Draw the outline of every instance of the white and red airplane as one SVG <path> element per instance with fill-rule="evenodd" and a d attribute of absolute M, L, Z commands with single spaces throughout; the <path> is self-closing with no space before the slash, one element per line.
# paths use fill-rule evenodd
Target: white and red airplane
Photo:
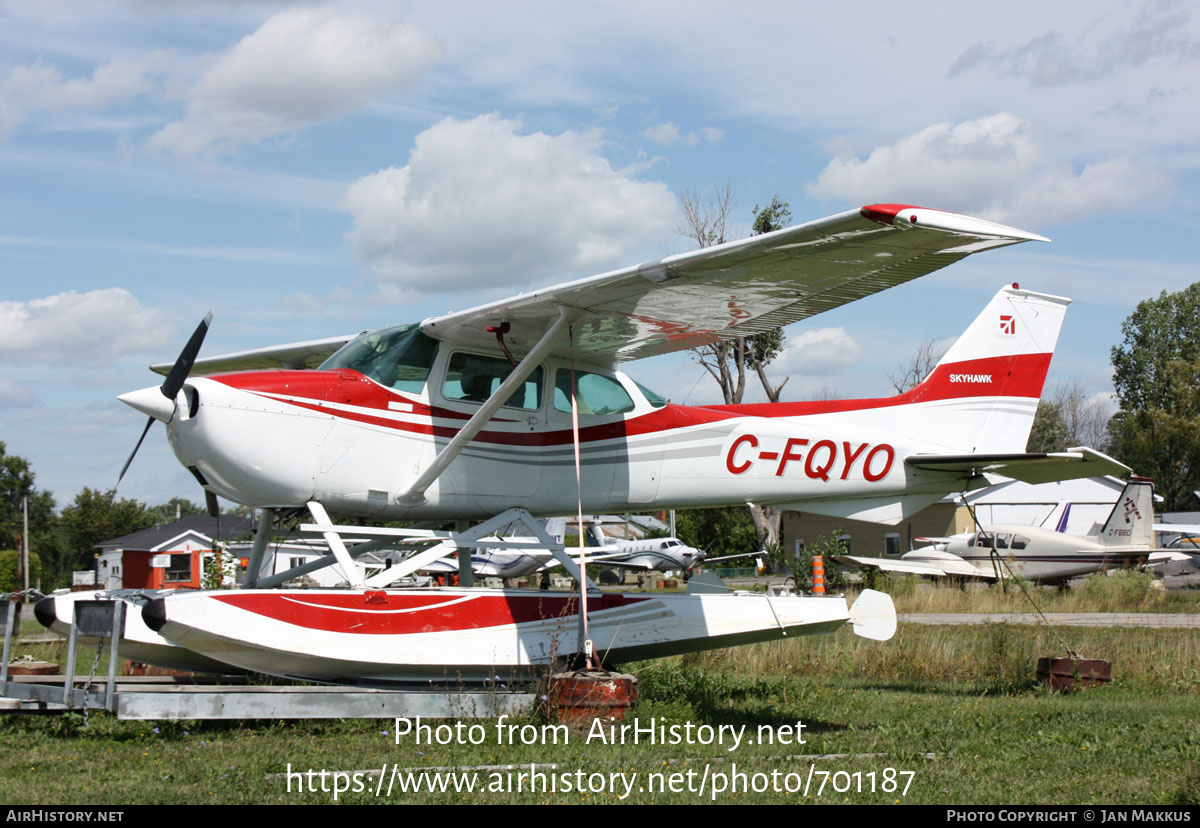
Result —
<path fill-rule="evenodd" d="M 615 369 L 618 363 L 774 329 L 911 280 L 978 252 L 1043 237 L 968 216 L 906 205 L 877 204 L 809 223 L 564 284 L 415 324 L 198 360 L 206 319 L 174 365 L 155 366 L 168 380 L 120 399 L 163 423 L 175 454 L 209 492 L 269 512 L 306 507 L 332 550 L 327 560 L 350 572 L 353 554 L 389 543 L 406 530 L 378 529 L 378 540 L 347 549 L 339 538 L 364 529 L 335 525 L 326 512 L 385 520 L 492 519 L 451 539 L 431 532 L 435 545 L 356 585 L 366 595 L 483 536 L 519 516 L 755 503 L 879 522 L 895 522 L 952 491 L 978 487 L 993 473 L 1033 482 L 1128 471 L 1120 464 L 1085 448 L 1050 456 L 1023 453 L 1068 300 L 1010 286 L 1000 290 L 924 381 L 906 394 L 882 399 L 688 407 L 670 404 Z M 393 640 L 375 613 L 369 622 L 335 601 L 324 607 L 274 591 L 224 595 L 173 596 L 151 603 L 145 616 L 170 638 L 225 662 L 305 676 L 304 659 L 262 656 L 321 629 L 333 635 L 322 656 L 313 656 L 311 675 L 425 676 L 429 666 L 367 667 L 364 652 L 412 653 L 435 644 L 419 640 L 420 617 L 432 610 L 442 632 L 494 630 L 474 651 L 475 667 L 453 662 L 460 675 L 546 658 L 505 644 L 527 624 L 547 626 L 535 603 L 514 615 L 520 596 L 494 606 L 472 591 L 432 603 L 382 596 L 414 631 Z M 700 628 L 630 649 L 610 641 L 612 651 L 663 654 L 673 645 L 696 650 L 707 636 Z M 263 520 L 245 586 L 276 585 L 299 571 L 260 579 L 259 558 L 272 522 Z M 389 647 L 356 647 L 349 618 L 375 631 L 366 639 Z M 787 634 L 781 622 L 758 630 L 757 636 Z M 725 642 L 755 640 L 739 626 Z M 711 610 L 694 617 L 718 630 Z M 628 618 L 613 627 L 636 639 Z M 563 565 L 578 577 L 574 561 L 563 555 Z"/>

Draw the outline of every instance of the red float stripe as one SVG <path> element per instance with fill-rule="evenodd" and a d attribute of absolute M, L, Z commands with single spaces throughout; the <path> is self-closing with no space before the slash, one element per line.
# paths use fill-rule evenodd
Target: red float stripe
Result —
<path fill-rule="evenodd" d="M 343 594 L 249 593 L 210 596 L 216 600 L 257 615 L 307 629 L 338 633 L 369 635 L 395 635 L 457 631 L 504 626 L 547 620 L 570 619 L 577 615 L 578 600 L 574 597 L 550 595 L 491 595 L 438 592 L 425 594 L 376 592 L 347 592 Z M 589 613 L 632 605 L 650 599 L 620 595 L 604 595 L 589 600 Z"/>

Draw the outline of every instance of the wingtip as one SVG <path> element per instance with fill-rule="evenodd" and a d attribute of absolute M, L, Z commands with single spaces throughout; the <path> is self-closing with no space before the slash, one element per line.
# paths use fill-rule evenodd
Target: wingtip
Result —
<path fill-rule="evenodd" d="M 878 203 L 862 207 L 859 212 L 866 219 L 892 227 L 930 229 L 976 236 L 1009 239 L 1016 241 L 1030 241 L 1051 242 L 1047 237 L 1017 228 L 964 214 L 907 204 L 893 203 Z"/>

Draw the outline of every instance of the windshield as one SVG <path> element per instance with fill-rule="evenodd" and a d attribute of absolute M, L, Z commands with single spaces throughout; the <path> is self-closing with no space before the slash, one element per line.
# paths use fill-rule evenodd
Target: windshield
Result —
<path fill-rule="evenodd" d="M 659 408 L 666 406 L 669 401 L 648 388 L 636 380 L 632 381 L 643 394 L 652 407 Z"/>
<path fill-rule="evenodd" d="M 355 370 L 384 386 L 415 394 L 422 393 L 437 351 L 438 343 L 421 332 L 418 324 L 388 328 L 364 334 L 342 347 L 320 366 L 320 370 L 349 369 Z"/>

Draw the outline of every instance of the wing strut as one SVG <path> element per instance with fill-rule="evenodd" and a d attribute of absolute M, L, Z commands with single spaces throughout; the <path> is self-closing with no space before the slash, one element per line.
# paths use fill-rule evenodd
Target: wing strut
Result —
<path fill-rule="evenodd" d="M 504 403 L 536 368 L 565 334 L 579 311 L 560 305 L 558 318 L 515 369 L 511 372 L 480 408 L 449 442 L 432 462 L 404 492 L 398 494 L 395 499 L 398 503 L 416 505 L 425 501 L 425 492 L 484 427 Z"/>

